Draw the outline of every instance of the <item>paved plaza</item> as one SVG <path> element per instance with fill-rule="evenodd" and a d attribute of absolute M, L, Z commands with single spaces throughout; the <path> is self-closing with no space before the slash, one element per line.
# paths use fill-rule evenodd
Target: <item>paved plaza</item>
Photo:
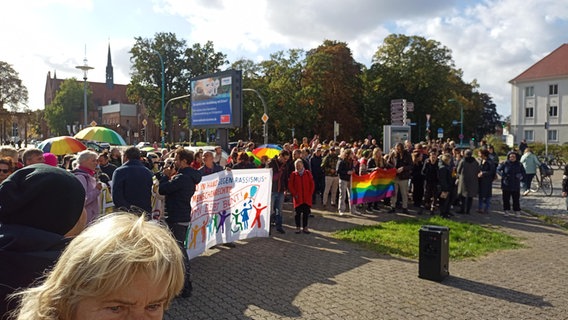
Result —
<path fill-rule="evenodd" d="M 311 235 L 295 234 L 293 218 L 290 205 L 286 204 L 285 222 L 287 234 L 274 234 L 269 238 L 259 238 L 238 242 L 235 248 L 218 247 L 207 251 L 204 255 L 192 260 L 194 295 L 189 299 L 176 299 L 165 319 L 568 319 L 568 233 L 560 228 L 544 223 L 530 213 L 566 215 L 566 205 L 560 194 L 561 173 L 554 174 L 555 195 L 546 198 L 542 193 L 523 197 L 521 205 L 525 212 L 521 218 L 502 216 L 500 194 L 497 182 L 494 189 L 493 210 L 489 215 L 459 215 L 456 219 L 483 224 L 520 238 L 526 248 L 497 252 L 474 260 L 450 261 L 450 275 L 440 283 L 418 278 L 418 261 L 379 254 L 330 237 L 334 231 L 361 225 L 375 224 L 397 218 L 403 215 L 383 213 L 359 216 L 340 216 L 328 211 L 314 210 L 315 217 L 310 219 Z"/>

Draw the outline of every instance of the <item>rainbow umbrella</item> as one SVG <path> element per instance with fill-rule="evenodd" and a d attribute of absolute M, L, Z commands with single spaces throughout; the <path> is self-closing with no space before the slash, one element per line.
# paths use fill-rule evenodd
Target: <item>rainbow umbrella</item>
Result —
<path fill-rule="evenodd" d="M 268 156 L 269 159 L 271 159 L 279 154 L 282 149 L 283 148 L 278 145 L 274 144 L 264 144 L 254 149 L 252 152 L 259 160 L 262 156 Z"/>
<path fill-rule="evenodd" d="M 70 136 L 60 136 L 47 139 L 42 142 L 38 145 L 38 148 L 45 152 L 48 152 L 57 155 L 73 154 L 87 149 L 85 145 L 78 140 Z"/>
<path fill-rule="evenodd" d="M 74 137 L 81 140 L 91 140 L 101 142 L 106 142 L 112 145 L 126 145 L 125 140 L 115 131 L 111 129 L 104 127 L 95 126 L 91 127 L 88 127 L 78 132 Z"/>
<path fill-rule="evenodd" d="M 249 156 L 252 161 L 257 167 L 260 166 L 261 162 L 260 158 L 253 154 L 254 153 L 250 151 L 246 151 L 247 155 Z"/>

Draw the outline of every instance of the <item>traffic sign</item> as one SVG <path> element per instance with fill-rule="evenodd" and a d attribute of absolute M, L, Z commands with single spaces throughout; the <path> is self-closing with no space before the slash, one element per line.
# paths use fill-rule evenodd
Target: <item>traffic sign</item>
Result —
<path fill-rule="evenodd" d="M 261 118 L 261 120 L 265 123 L 267 122 L 269 118 L 267 114 L 265 113 L 264 113 Z"/>
<path fill-rule="evenodd" d="M 142 122 L 143 126 L 146 127 L 148 123 L 146 119 L 145 118 Z"/>
<path fill-rule="evenodd" d="M 97 122 L 93 121 L 89 124 L 94 127 L 95 126 L 97 126 Z"/>
<path fill-rule="evenodd" d="M 443 138 L 444 131 L 443 128 L 438 128 L 437 131 L 437 137 L 439 138 Z"/>

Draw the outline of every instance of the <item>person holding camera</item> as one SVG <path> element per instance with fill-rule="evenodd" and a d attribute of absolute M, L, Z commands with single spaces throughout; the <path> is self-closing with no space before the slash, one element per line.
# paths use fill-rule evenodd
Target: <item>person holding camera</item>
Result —
<path fill-rule="evenodd" d="M 194 157 L 194 153 L 181 147 L 175 151 L 175 167 L 166 167 L 163 171 L 163 175 L 159 181 L 159 194 L 165 195 L 165 202 L 166 222 L 174 237 L 175 237 L 184 257 L 185 269 L 185 281 L 181 296 L 186 299 L 191 296 L 192 286 L 190 278 L 190 271 L 189 258 L 184 244 L 187 232 L 191 219 L 191 198 L 195 192 L 197 184 L 201 182 L 202 176 L 201 172 L 191 167 Z"/>
<path fill-rule="evenodd" d="M 140 160 L 141 155 L 140 151 L 137 147 L 131 146 L 125 150 L 124 155 L 126 162 L 115 170 L 112 177 L 113 186 L 112 187 L 112 197 L 116 208 L 122 208 L 127 211 L 133 206 L 138 207 L 149 213 L 153 211 L 151 201 L 152 196 L 153 174 Z"/>

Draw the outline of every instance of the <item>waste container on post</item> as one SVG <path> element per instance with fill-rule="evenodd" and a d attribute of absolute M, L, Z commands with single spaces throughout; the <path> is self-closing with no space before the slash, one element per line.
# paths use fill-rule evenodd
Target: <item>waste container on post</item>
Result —
<path fill-rule="evenodd" d="M 444 226 L 425 225 L 421 227 L 419 234 L 419 278 L 437 281 L 442 281 L 445 277 L 449 275 L 449 228 Z"/>

